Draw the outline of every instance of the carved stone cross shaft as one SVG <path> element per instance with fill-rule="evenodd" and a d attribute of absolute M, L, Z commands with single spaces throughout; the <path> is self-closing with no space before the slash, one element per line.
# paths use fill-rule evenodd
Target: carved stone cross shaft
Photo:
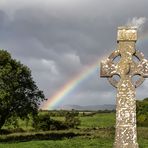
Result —
<path fill-rule="evenodd" d="M 142 83 L 147 76 L 148 78 L 148 62 L 145 58 L 144 60 L 144 56 L 142 53 L 135 49 L 135 44 L 137 40 L 137 29 L 133 27 L 120 27 L 118 28 L 117 39 L 117 49 L 105 60 L 101 62 L 101 68 L 100 73 L 101 77 L 107 77 L 109 81 L 113 86 L 117 88 L 116 109 L 116 125 L 115 140 L 114 147 L 117 148 L 138 148 L 137 138 L 136 121 L 136 107 L 135 92 L 135 88 L 142 84 Z M 138 78 L 136 82 L 134 77 Z M 119 55 L 120 59 L 116 60 Z M 117 76 L 119 77 L 117 80 Z"/>

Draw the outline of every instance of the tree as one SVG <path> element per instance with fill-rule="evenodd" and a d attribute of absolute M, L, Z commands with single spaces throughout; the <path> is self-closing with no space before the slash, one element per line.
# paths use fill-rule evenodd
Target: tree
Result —
<path fill-rule="evenodd" d="M 32 78 L 30 69 L 26 66 L 22 64 L 14 59 L 12 59 L 10 53 L 9 53 L 5 50 L 0 50 L 0 130 L 4 124 L 6 120 L 13 116 L 17 116 L 23 119 L 24 118 L 28 117 L 29 114 L 33 115 L 37 114 L 38 108 L 41 102 L 41 101 L 45 100 L 45 98 L 43 92 L 39 90 Z"/>
<path fill-rule="evenodd" d="M 137 103 L 137 108 L 136 106 L 137 112 L 137 124 L 140 126 L 148 126 L 148 98 L 143 99 L 145 100 L 139 101 L 137 99 L 136 105 Z"/>

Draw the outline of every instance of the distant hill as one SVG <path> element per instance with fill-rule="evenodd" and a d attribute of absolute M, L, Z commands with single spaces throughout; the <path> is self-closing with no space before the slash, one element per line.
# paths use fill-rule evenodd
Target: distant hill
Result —
<path fill-rule="evenodd" d="M 115 109 L 115 105 L 107 104 L 103 105 L 89 105 L 85 106 L 75 105 L 65 105 L 57 107 L 56 109 L 61 110 L 73 110 L 71 109 L 78 110 L 88 110 L 92 111 L 103 110 L 114 110 Z"/>

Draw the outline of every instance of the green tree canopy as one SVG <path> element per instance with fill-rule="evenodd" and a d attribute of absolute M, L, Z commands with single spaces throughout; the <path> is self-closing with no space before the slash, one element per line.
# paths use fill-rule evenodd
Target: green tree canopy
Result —
<path fill-rule="evenodd" d="M 148 126 L 148 98 L 145 98 L 145 99 L 141 101 L 137 100 L 137 122 L 139 126 Z"/>
<path fill-rule="evenodd" d="M 41 101 L 45 100 L 45 98 L 43 92 L 39 90 L 32 78 L 30 69 L 26 66 L 22 64 L 18 61 L 14 59 L 12 59 L 10 53 L 9 53 L 5 50 L 0 50 L 0 129 L 4 124 L 7 119 L 15 115 L 21 118 L 25 118 L 26 117 L 30 114 L 34 115 L 37 113 L 39 105 L 40 105 Z"/>

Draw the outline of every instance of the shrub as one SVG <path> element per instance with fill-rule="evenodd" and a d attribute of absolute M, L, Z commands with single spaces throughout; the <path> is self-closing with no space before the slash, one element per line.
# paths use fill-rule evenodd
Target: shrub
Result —
<path fill-rule="evenodd" d="M 135 102 L 137 103 L 137 122 L 138 126 L 143 126 L 147 127 L 148 125 L 148 98 L 144 99 L 143 101 L 139 101 Z"/>
<path fill-rule="evenodd" d="M 8 118 L 5 123 L 4 125 L 8 127 L 9 128 L 14 128 L 12 129 L 19 128 L 18 119 L 20 119 L 16 116 L 11 116 L 13 117 Z"/>
<path fill-rule="evenodd" d="M 50 130 L 63 130 L 68 129 L 68 127 L 64 122 L 55 120 L 52 120 L 52 124 L 50 126 Z"/>
<path fill-rule="evenodd" d="M 50 130 L 63 130 L 68 128 L 68 127 L 64 122 L 51 119 L 50 117 L 50 113 L 45 113 L 43 114 L 38 114 L 38 116 L 36 116 L 33 120 L 33 127 L 37 130 L 41 130 L 45 131 Z"/>
<path fill-rule="evenodd" d="M 80 113 L 74 110 L 67 112 L 65 116 L 65 124 L 70 128 L 76 128 L 79 124 L 80 126 L 80 121 L 78 116 L 79 114 Z"/>
<path fill-rule="evenodd" d="M 50 118 L 50 115 L 47 113 L 43 114 L 39 114 L 35 117 L 33 119 L 33 127 L 37 130 L 44 130 L 42 131 L 50 130 L 50 126 L 52 122 Z"/>

